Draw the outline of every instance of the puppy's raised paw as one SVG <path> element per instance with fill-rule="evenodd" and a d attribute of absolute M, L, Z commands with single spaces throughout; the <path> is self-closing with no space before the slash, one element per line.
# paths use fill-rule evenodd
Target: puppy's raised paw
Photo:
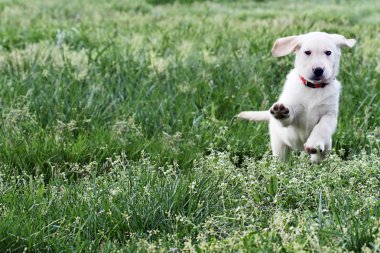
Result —
<path fill-rule="evenodd" d="M 271 107 L 270 112 L 276 119 L 284 119 L 289 118 L 289 110 L 284 104 L 280 103 L 276 103 Z"/>

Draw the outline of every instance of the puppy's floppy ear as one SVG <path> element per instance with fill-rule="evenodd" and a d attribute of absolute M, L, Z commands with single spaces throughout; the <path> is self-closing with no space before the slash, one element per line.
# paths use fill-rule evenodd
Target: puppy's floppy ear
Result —
<path fill-rule="evenodd" d="M 356 40 L 354 39 L 347 39 L 343 36 L 338 34 L 329 34 L 333 39 L 338 46 L 341 47 L 347 47 L 351 48 L 356 44 Z"/>
<path fill-rule="evenodd" d="M 280 38 L 276 40 L 272 49 L 272 55 L 276 57 L 279 57 L 287 55 L 296 50 L 300 45 L 300 36 L 290 36 L 288 37 Z"/>

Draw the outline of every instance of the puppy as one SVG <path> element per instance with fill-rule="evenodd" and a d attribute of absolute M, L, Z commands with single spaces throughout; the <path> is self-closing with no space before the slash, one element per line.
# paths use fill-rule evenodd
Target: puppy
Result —
<path fill-rule="evenodd" d="M 311 33 L 277 39 L 272 49 L 272 56 L 279 57 L 295 52 L 296 56 L 294 68 L 289 72 L 281 95 L 277 102 L 273 104 L 269 111 L 244 111 L 239 114 L 238 118 L 254 121 L 269 121 L 270 138 L 273 155 L 284 161 L 288 158 L 289 150 L 304 150 L 311 155 L 311 161 L 318 163 L 324 159 L 326 152 L 332 148 L 332 137 L 337 125 L 338 108 L 341 85 L 337 78 L 342 47 L 352 48 L 356 43 L 356 39 L 347 39 L 341 35 L 318 32 Z"/>

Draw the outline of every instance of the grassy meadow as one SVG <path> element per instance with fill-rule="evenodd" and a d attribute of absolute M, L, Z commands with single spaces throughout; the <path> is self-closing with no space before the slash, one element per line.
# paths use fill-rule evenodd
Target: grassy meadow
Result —
<path fill-rule="evenodd" d="M 375 0 L 266 1 L 118 0 L 43 1 L 1 0 L 0 8 L 0 252 L 380 252 L 380 2 Z M 306 154 L 295 154 L 289 163 L 280 164 L 271 157 L 267 124 L 238 121 L 233 117 L 242 110 L 268 109 L 279 95 L 286 75 L 293 63 L 293 56 L 275 59 L 269 52 L 276 37 L 323 30 L 359 40 L 355 48 L 343 50 L 339 80 L 343 83 L 338 129 L 334 136 L 334 152 L 320 165 L 311 164 Z"/>

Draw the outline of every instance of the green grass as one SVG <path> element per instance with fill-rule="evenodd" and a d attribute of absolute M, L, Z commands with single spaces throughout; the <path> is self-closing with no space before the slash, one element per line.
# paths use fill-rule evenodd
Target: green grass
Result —
<path fill-rule="evenodd" d="M 0 1 L 0 251 L 5 252 L 179 252 L 183 251 L 202 252 L 288 252 L 307 251 L 330 252 L 350 251 L 359 252 L 380 251 L 380 179 L 379 175 L 380 121 L 380 53 L 378 45 L 380 38 L 380 4 L 376 1 L 310 1 L 162 1 L 158 0 L 134 1 L 71 1 L 61 0 L 49 1 Z M 337 33 L 359 40 L 353 51 L 344 48 L 339 79 L 343 82 L 338 128 L 334 138 L 334 152 L 322 165 L 309 164 L 306 154 L 296 154 L 288 164 L 279 164 L 270 157 L 267 124 L 236 121 L 233 116 L 242 110 L 269 108 L 279 95 L 286 75 L 293 63 L 292 56 L 276 59 L 270 56 L 270 50 L 275 38 L 318 30 Z"/>

